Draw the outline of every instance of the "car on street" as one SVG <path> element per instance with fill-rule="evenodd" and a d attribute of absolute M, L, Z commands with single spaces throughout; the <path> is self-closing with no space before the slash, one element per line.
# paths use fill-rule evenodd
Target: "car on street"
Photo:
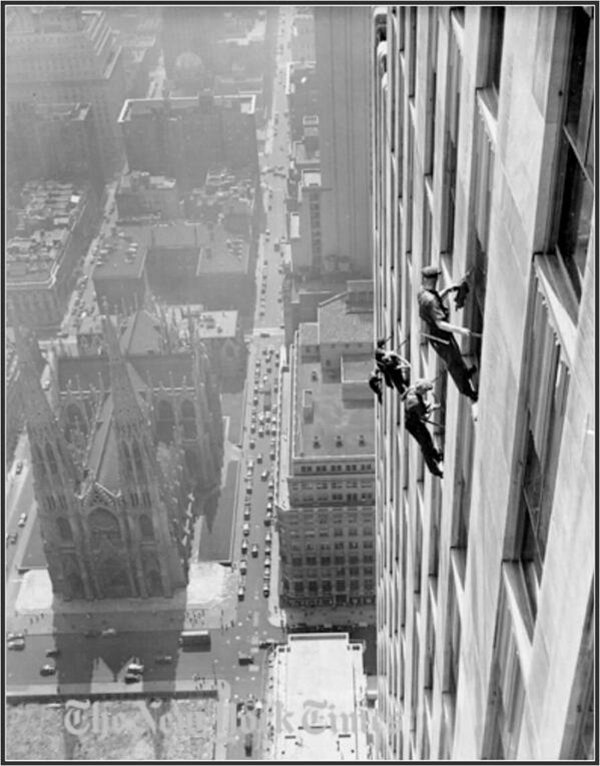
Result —
<path fill-rule="evenodd" d="M 250 427 L 250 431 L 253 435 L 256 431 L 256 426 L 253 422 Z"/>
<path fill-rule="evenodd" d="M 249 443 L 249 447 L 252 449 L 254 449 L 256 445 L 256 443 L 254 439 L 250 439 Z"/>
<path fill-rule="evenodd" d="M 124 680 L 126 684 L 130 684 L 139 682 L 142 680 L 142 676 L 140 674 L 134 673 L 126 673 Z"/>
<path fill-rule="evenodd" d="M 243 534 L 245 537 L 249 536 L 250 532 L 250 527 L 248 523 L 244 523 L 243 526 L 242 530 Z"/>
<path fill-rule="evenodd" d="M 270 499 L 267 503 L 266 507 L 266 511 L 268 512 L 272 512 L 273 508 L 273 503 Z"/>
<path fill-rule="evenodd" d="M 264 437 L 264 430 L 261 426 L 258 430 L 258 437 Z"/>
<path fill-rule="evenodd" d="M 270 237 L 271 232 L 269 228 L 267 228 L 265 232 L 266 237 Z"/>
<path fill-rule="evenodd" d="M 251 515 L 251 510 L 250 508 L 246 506 L 244 509 L 243 516 L 244 520 L 247 521 L 250 519 Z"/>
<path fill-rule="evenodd" d="M 140 662 L 138 658 L 134 658 L 129 664 L 126 669 L 128 673 L 132 673 L 140 675 L 144 674 L 144 665 Z"/>
<path fill-rule="evenodd" d="M 155 659 L 156 664 L 171 664 L 173 661 L 173 657 L 170 655 L 157 655 Z"/>
<path fill-rule="evenodd" d="M 237 597 L 238 595 L 238 601 L 243 601 L 245 597 L 245 587 L 241 585 L 238 589 Z"/>
<path fill-rule="evenodd" d="M 270 526 L 272 522 L 273 516 L 272 512 L 267 512 L 264 519 L 264 525 L 266 526 Z"/>
<path fill-rule="evenodd" d="M 268 530 L 267 533 L 265 535 L 265 543 L 267 544 L 271 544 L 272 540 L 272 536 L 270 532 Z"/>
<path fill-rule="evenodd" d="M 241 547 L 241 551 L 244 556 L 247 553 L 248 549 L 248 542 L 245 538 L 242 540 Z"/>
<path fill-rule="evenodd" d="M 247 466 L 248 470 L 253 470 L 254 468 L 254 461 L 251 459 L 249 459 L 247 463 Z"/>
<path fill-rule="evenodd" d="M 263 462 L 263 454 L 261 453 L 260 452 L 257 456 L 257 463 L 259 464 Z"/>
<path fill-rule="evenodd" d="M 104 637 L 113 637 L 117 636 L 117 632 L 115 628 L 107 628 L 101 631 L 101 636 Z"/>
<path fill-rule="evenodd" d="M 20 527 L 24 527 L 26 523 L 27 519 L 27 515 L 23 512 L 19 518 L 18 523 L 19 528 Z"/>
<path fill-rule="evenodd" d="M 247 570 L 247 560 L 245 559 L 241 559 L 240 562 L 239 566 L 239 570 L 241 574 L 246 574 Z"/>
<path fill-rule="evenodd" d="M 263 596 L 268 597 L 269 597 L 270 593 L 270 590 L 269 586 L 265 584 L 263 587 L 262 592 L 263 592 Z"/>
<path fill-rule="evenodd" d="M 246 493 L 247 495 L 251 495 L 253 492 L 253 487 L 250 485 L 249 484 L 246 488 Z"/>
<path fill-rule="evenodd" d="M 267 481 L 269 474 L 266 470 L 261 473 L 261 480 L 263 481 Z"/>
<path fill-rule="evenodd" d="M 273 479 L 271 479 L 268 484 L 268 488 L 270 489 L 274 489 L 274 483 Z"/>
<path fill-rule="evenodd" d="M 259 548 L 257 544 L 253 544 L 252 546 L 251 553 L 252 557 L 256 558 L 257 557 L 259 552 Z"/>
<path fill-rule="evenodd" d="M 41 667 L 40 671 L 40 675 L 44 676 L 48 676 L 53 675 L 56 673 L 56 667 L 53 665 L 49 664 L 45 664 Z"/>
<path fill-rule="evenodd" d="M 253 659 L 252 655 L 240 652 L 239 654 L 238 652 L 238 661 L 239 665 L 244 665 L 253 664 Z"/>
<path fill-rule="evenodd" d="M 269 457 L 271 461 L 275 460 L 276 456 L 276 455 L 275 451 L 272 451 L 269 453 Z"/>
<path fill-rule="evenodd" d="M 56 648 L 51 648 L 47 650 L 46 651 L 46 657 L 56 657 L 60 655 L 60 651 Z"/>

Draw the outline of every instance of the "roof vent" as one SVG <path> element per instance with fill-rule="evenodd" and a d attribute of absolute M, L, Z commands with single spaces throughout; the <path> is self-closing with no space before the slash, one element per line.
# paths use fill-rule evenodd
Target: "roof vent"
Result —
<path fill-rule="evenodd" d="M 359 445 L 364 446 L 365 442 L 365 438 L 363 434 L 360 434 L 358 438 L 358 441 Z"/>
<path fill-rule="evenodd" d="M 339 434 L 337 434 L 336 437 L 336 446 L 340 447 L 343 443 L 342 436 Z"/>
<path fill-rule="evenodd" d="M 319 437 L 315 435 L 313 439 L 313 447 L 320 447 L 321 445 L 321 443 Z"/>

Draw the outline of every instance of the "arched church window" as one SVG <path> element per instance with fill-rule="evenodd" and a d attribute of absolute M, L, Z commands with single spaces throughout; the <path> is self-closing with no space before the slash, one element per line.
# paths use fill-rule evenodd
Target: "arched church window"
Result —
<path fill-rule="evenodd" d="M 56 521 L 58 529 L 61 539 L 65 541 L 69 541 L 73 540 L 73 536 L 71 527 L 69 522 L 65 517 L 59 516 Z"/>
<path fill-rule="evenodd" d="M 55 497 L 51 495 L 49 495 L 46 499 L 46 504 L 47 508 L 50 512 L 54 512 L 56 510 L 57 506 Z"/>
<path fill-rule="evenodd" d="M 146 490 L 142 490 L 142 504 L 146 507 L 150 507 L 151 503 L 150 493 Z"/>
<path fill-rule="evenodd" d="M 58 473 L 58 469 L 56 460 L 53 449 L 49 443 L 46 443 L 46 454 L 49 470 L 50 475 L 54 476 Z"/>
<path fill-rule="evenodd" d="M 130 493 L 130 497 L 131 505 L 136 508 L 139 504 L 139 499 L 138 494 L 135 490 Z"/>
<path fill-rule="evenodd" d="M 96 540 L 106 539 L 115 542 L 121 540 L 121 534 L 118 521 L 114 514 L 107 509 L 101 506 L 93 509 L 89 516 L 89 527 L 93 537 Z"/>
<path fill-rule="evenodd" d="M 186 399 L 181 406 L 182 425 L 183 435 L 186 438 L 196 438 L 197 432 L 195 409 L 193 403 Z"/>
<path fill-rule="evenodd" d="M 160 400 L 157 409 L 157 437 L 159 441 L 169 444 L 174 440 L 175 415 L 172 405 L 168 400 Z"/>
<path fill-rule="evenodd" d="M 154 539 L 154 531 L 152 521 L 147 515 L 143 514 L 139 517 L 140 531 L 142 538 L 147 540 Z"/>
<path fill-rule="evenodd" d="M 42 476 L 46 476 L 46 469 L 44 460 L 42 452 L 38 445 L 33 445 L 33 452 L 34 464 L 38 467 L 40 472 Z"/>
<path fill-rule="evenodd" d="M 123 442 L 122 445 L 122 451 L 124 459 L 126 471 L 130 476 L 133 472 L 132 464 L 131 457 L 127 444 Z"/>
<path fill-rule="evenodd" d="M 144 475 L 144 468 L 142 460 L 142 456 L 138 442 L 135 439 L 132 444 L 132 448 L 133 458 L 135 465 L 136 470 L 142 479 Z"/>

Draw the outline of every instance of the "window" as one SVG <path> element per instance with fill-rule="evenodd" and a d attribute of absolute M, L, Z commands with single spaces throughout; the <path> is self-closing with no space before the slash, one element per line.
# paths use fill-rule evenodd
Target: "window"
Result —
<path fill-rule="evenodd" d="M 502 5 L 485 9 L 489 19 L 489 41 L 488 54 L 487 85 L 493 89 L 497 99 L 500 87 L 503 44 L 505 9 Z"/>
<path fill-rule="evenodd" d="M 342 592 L 346 590 L 346 585 L 345 580 L 336 580 L 336 591 L 338 592 Z"/>
<path fill-rule="evenodd" d="M 554 493 L 555 478 L 560 448 L 566 402 L 569 388 L 569 372 L 561 357 L 561 349 L 556 335 L 549 322 L 548 312 L 542 294 L 537 290 L 533 300 L 530 343 L 530 356 L 525 394 L 525 431 L 520 486 L 518 527 L 517 532 L 517 555 L 522 565 L 533 615 L 537 613 L 537 595 L 541 580 Z"/>
<path fill-rule="evenodd" d="M 446 119 L 444 141 L 444 168 L 442 210 L 442 250 L 447 254 L 451 254 L 453 250 L 456 198 L 457 168 L 457 153 L 459 129 L 461 81 L 462 71 L 462 56 L 452 29 L 449 35 L 448 69 L 447 74 L 447 96 Z"/>
<path fill-rule="evenodd" d="M 455 695 L 458 683 L 459 669 L 461 634 L 461 620 L 457 602 L 454 578 L 452 576 L 449 582 L 447 616 L 445 660 L 444 677 L 444 691 L 449 693 Z"/>
<path fill-rule="evenodd" d="M 417 31 L 417 8 L 413 6 L 409 8 L 409 34 L 408 67 L 408 97 L 414 97 L 415 91 L 416 57 Z"/>
<path fill-rule="evenodd" d="M 582 284 L 589 242 L 594 198 L 593 178 L 595 161 L 594 154 L 594 109 L 593 24 L 589 14 L 584 8 L 573 8 L 572 12 L 572 29 L 567 92 L 568 96 L 563 122 L 559 151 L 559 167 L 557 187 L 557 213 L 554 217 L 555 227 L 553 234 L 556 246 L 556 251 L 578 303 L 581 297 Z"/>
<path fill-rule="evenodd" d="M 436 69 L 438 44 L 437 39 L 438 9 L 434 7 L 427 8 L 428 16 L 428 38 L 427 85 L 427 93 L 425 149 L 424 167 L 426 175 L 433 175 L 435 148 L 435 117 L 437 86 L 437 74 Z"/>
<path fill-rule="evenodd" d="M 514 760 L 516 756 L 523 715 L 525 692 L 517 645 L 513 631 L 511 615 L 507 607 L 504 591 L 502 591 L 498 610 L 494 643 L 494 652 L 490 690 L 490 704 L 486 729 L 486 741 L 484 745 L 484 759 Z"/>

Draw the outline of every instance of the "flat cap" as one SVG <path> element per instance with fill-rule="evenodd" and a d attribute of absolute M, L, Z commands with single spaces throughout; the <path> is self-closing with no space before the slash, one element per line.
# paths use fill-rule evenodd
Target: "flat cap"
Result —
<path fill-rule="evenodd" d="M 423 268 L 421 272 L 423 277 L 436 277 L 441 274 L 441 270 L 439 267 L 431 265 Z"/>

